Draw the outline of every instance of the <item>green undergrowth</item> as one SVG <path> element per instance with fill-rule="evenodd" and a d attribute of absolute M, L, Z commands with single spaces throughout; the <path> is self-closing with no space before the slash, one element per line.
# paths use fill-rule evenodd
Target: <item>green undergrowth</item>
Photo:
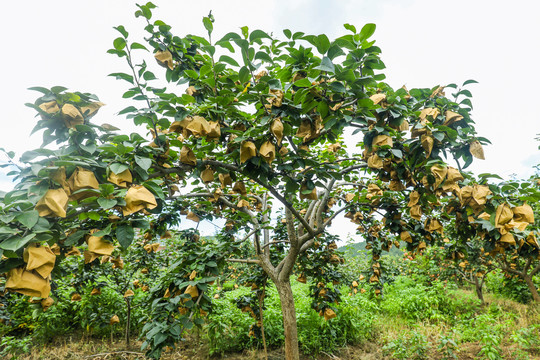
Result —
<path fill-rule="evenodd" d="M 338 317 L 327 321 L 311 308 L 311 300 L 309 296 L 309 285 L 293 282 L 292 286 L 294 294 L 298 327 L 298 337 L 301 351 L 307 354 L 318 354 L 322 351 L 331 352 L 348 344 L 354 344 L 369 340 L 372 336 L 373 328 L 373 320 L 377 306 L 365 296 L 344 297 L 342 302 L 336 306 Z M 247 313 L 235 307 L 235 299 L 250 294 L 249 288 L 240 288 L 236 290 L 223 292 L 215 302 L 214 310 L 209 317 L 207 332 L 210 354 L 222 354 L 228 352 L 240 351 L 247 348 L 262 348 L 262 337 L 249 337 L 250 326 L 254 323 L 254 319 Z M 279 298 L 274 286 L 268 286 L 264 312 L 264 327 L 267 346 L 273 348 L 282 346 L 284 342 L 282 317 Z"/>

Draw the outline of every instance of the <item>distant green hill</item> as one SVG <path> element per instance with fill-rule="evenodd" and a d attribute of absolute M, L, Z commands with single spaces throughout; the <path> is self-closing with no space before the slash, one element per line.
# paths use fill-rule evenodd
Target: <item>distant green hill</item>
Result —
<path fill-rule="evenodd" d="M 359 252 L 363 252 L 367 251 L 365 247 L 366 247 L 366 243 L 364 240 L 363 242 L 359 242 L 350 244 L 348 244 L 339 248 L 338 249 L 338 250 L 343 252 L 350 256 L 357 256 L 358 251 Z M 404 248 L 404 243 L 401 243 L 401 247 L 399 248 L 398 248 L 394 246 L 390 249 L 389 255 L 400 257 L 403 256 L 403 252 L 405 252 L 401 249 Z"/>

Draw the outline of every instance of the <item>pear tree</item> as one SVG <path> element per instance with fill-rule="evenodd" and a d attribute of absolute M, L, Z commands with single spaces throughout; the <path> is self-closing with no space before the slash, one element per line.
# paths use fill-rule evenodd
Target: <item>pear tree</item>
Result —
<path fill-rule="evenodd" d="M 371 39 L 376 25 L 368 24 L 359 29 L 346 23 L 346 34 L 335 39 L 286 30 L 278 35 L 243 27 L 218 39 L 213 38 L 214 17 L 204 17 L 205 35 L 173 35 L 171 26 L 152 17 L 153 4 L 139 5 L 135 15 L 143 20 L 147 37 L 141 43 L 132 40 L 123 25 L 109 52 L 126 61 L 126 72 L 111 73 L 129 86 L 122 96 L 131 102 L 119 115 L 125 115 L 143 130 L 129 134 L 107 124 L 98 125 L 92 119 L 102 105 L 97 96 L 60 87 L 34 89 L 42 94 L 31 106 L 38 112 L 35 131 L 43 131 L 43 146 L 25 153 L 15 165 L 16 188 L 3 196 L 0 217 L 0 271 L 6 274 L 5 289 L 32 296 L 48 298 L 56 262 L 75 248 L 80 248 L 88 259 L 99 258 L 113 247 L 128 248 L 139 235 L 153 243 L 178 223 L 221 220 L 224 225 L 218 237 L 219 245 L 203 242 L 195 230 L 183 234 L 187 251 L 152 291 L 157 322 L 145 328 L 149 356 L 159 358 L 162 348 L 180 339 L 183 330 L 203 321 L 212 304 L 206 292 L 225 263 L 235 261 L 260 267 L 275 286 L 282 304 L 286 359 L 299 359 L 295 306 L 290 280 L 298 261 L 320 246 L 333 250 L 327 230 L 339 215 L 351 219 L 371 250 L 370 282 L 380 294 L 384 280 L 379 260 L 382 252 L 404 240 L 409 251 L 418 251 L 443 240 L 443 225 L 448 216 L 479 216 L 489 194 L 485 185 L 467 185 L 461 171 L 476 157 L 482 157 L 482 144 L 489 142 L 475 133 L 470 92 L 466 87 L 475 81 L 420 89 L 392 88 L 385 81 L 381 49 Z M 320 314 L 331 321 L 333 295 L 322 280 L 315 293 Z M 252 252 L 245 257 L 225 256 L 247 241 Z M 149 61 L 158 61 L 162 72 L 152 71 Z M 319 280 L 315 266 L 310 266 L 310 274 Z M 56 244 L 61 249 L 58 257 L 50 248 Z M 454 201 L 454 211 L 442 211 Z M 278 246 L 282 256 L 271 256 Z"/>

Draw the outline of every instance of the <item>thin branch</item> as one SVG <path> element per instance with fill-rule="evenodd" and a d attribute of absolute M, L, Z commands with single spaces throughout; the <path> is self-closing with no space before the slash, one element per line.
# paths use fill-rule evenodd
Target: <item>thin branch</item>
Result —
<path fill-rule="evenodd" d="M 532 278 L 532 276 L 533 276 L 540 271 L 540 261 L 537 266 L 532 270 L 530 274 Z"/>
<path fill-rule="evenodd" d="M 323 225 L 323 228 L 327 227 L 336 216 L 342 212 L 348 209 L 351 205 L 348 205 L 343 207 L 337 211 L 328 218 Z"/>
<path fill-rule="evenodd" d="M 263 244 L 264 252 L 266 257 L 269 258 L 270 254 L 269 249 L 265 247 L 270 243 L 270 232 L 267 226 L 266 226 L 269 222 L 268 209 L 269 208 L 268 203 L 269 205 L 268 198 L 268 193 L 265 193 L 263 198 L 261 202 L 262 204 L 262 220 L 265 225 L 263 233 L 264 238 L 263 239 Z"/>
<path fill-rule="evenodd" d="M 254 229 L 248 233 L 241 241 L 238 242 L 241 243 L 245 241 L 254 234 L 258 231 L 258 229 Z"/>
<path fill-rule="evenodd" d="M 523 273 L 526 274 L 528 273 L 528 270 L 532 262 L 532 257 L 529 257 L 524 268 L 523 269 Z"/>
<path fill-rule="evenodd" d="M 117 355 L 126 354 L 131 355 L 144 356 L 144 353 L 129 351 L 114 351 L 112 352 L 102 353 L 85 356 L 84 359 L 90 359 L 100 357 L 106 357 L 110 355 Z"/>
<path fill-rule="evenodd" d="M 326 226 L 322 223 L 322 214 L 324 210 L 327 206 L 331 191 L 332 191 L 334 186 L 336 182 L 336 179 L 332 178 L 333 179 L 330 179 L 326 187 L 326 191 L 324 193 L 323 198 L 321 201 L 321 203 L 317 212 L 317 218 L 318 228 Z"/>
<path fill-rule="evenodd" d="M 273 241 L 266 244 L 264 244 L 263 248 L 268 247 L 271 245 L 281 243 L 289 243 L 289 241 L 287 240 L 281 240 L 279 241 Z"/>
<path fill-rule="evenodd" d="M 291 203 L 284 198 L 274 187 L 258 178 L 250 178 L 254 181 L 266 189 L 288 209 L 291 211 L 295 218 L 297 218 L 304 226 L 308 232 L 313 233 L 313 230 L 297 210 L 293 207 Z M 206 160 L 201 163 L 204 165 L 208 165 L 222 168 L 241 173 L 241 169 L 234 165 L 230 164 L 223 163 L 215 160 Z"/>
<path fill-rule="evenodd" d="M 226 261 L 231 262 L 244 263 L 251 264 L 255 264 L 260 265 L 261 263 L 261 261 L 256 259 L 241 259 L 229 258 L 231 259 L 226 259 Z"/>
<path fill-rule="evenodd" d="M 350 158 L 346 158 L 335 160 L 336 161 L 318 163 L 318 164 L 310 166 L 300 171 L 300 175 L 301 173 L 305 173 L 312 169 L 312 168 L 316 167 L 318 168 L 325 165 L 337 164 L 344 161 L 365 161 L 359 158 L 352 157 Z"/>
<path fill-rule="evenodd" d="M 367 164 L 365 163 L 360 164 L 352 165 L 346 168 L 341 170 L 339 173 L 341 174 L 345 174 L 353 170 L 362 168 L 366 168 L 367 166 Z"/>

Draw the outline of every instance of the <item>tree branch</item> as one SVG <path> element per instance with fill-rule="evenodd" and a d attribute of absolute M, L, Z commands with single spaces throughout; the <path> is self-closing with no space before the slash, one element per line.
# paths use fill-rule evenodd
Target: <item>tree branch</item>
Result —
<path fill-rule="evenodd" d="M 230 258 L 225 260 L 229 262 L 245 263 L 250 264 L 254 264 L 261 265 L 261 261 L 256 259 L 240 259 Z"/>
<path fill-rule="evenodd" d="M 532 276 L 533 276 L 540 271 L 540 261 L 537 266 L 532 270 L 530 274 L 532 278 Z"/>

